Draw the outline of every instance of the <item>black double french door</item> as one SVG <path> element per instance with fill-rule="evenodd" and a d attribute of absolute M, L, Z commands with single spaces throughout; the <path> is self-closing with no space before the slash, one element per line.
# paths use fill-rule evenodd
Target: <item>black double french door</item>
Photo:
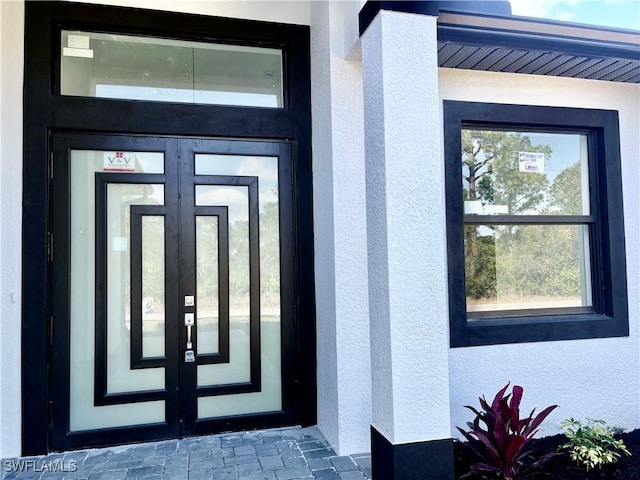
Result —
<path fill-rule="evenodd" d="M 51 334 L 52 444 L 53 450 L 290 424 L 296 420 L 296 345 L 294 207 L 291 145 L 288 141 L 214 139 L 57 133 L 53 135 L 52 228 L 52 330 Z"/>
<path fill-rule="evenodd" d="M 307 26 L 51 0 L 25 3 L 21 332 L 21 454 L 40 455 L 50 451 L 281 425 L 313 425 L 317 415 L 315 307 L 311 145 L 310 31 Z"/>

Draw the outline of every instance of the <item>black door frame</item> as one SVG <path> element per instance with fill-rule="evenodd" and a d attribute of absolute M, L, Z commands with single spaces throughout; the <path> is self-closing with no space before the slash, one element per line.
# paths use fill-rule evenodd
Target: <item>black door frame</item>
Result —
<path fill-rule="evenodd" d="M 117 7 L 110 7 L 51 1 L 25 3 L 25 40 L 23 205 L 22 312 L 22 455 L 44 454 L 50 450 L 50 422 L 54 414 L 50 369 L 53 288 L 51 263 L 53 222 L 51 212 L 52 153 L 51 134 L 64 132 L 234 139 L 261 139 L 287 142 L 291 145 L 294 236 L 291 241 L 295 258 L 293 293 L 296 353 L 296 361 L 294 366 L 295 416 L 286 424 L 312 425 L 316 420 L 316 368 L 312 198 L 309 27 Z M 62 28 L 134 34 L 200 41 L 216 41 L 282 48 L 284 63 L 284 109 L 148 102 L 61 96 L 59 82 L 60 32 Z"/>

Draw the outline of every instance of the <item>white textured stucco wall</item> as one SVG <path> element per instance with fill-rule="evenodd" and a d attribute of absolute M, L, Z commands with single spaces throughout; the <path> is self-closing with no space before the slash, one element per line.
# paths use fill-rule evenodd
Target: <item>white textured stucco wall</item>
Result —
<path fill-rule="evenodd" d="M 561 421 L 568 417 L 583 419 L 587 417 L 605 419 L 610 425 L 633 429 L 640 427 L 639 334 L 640 227 L 639 223 L 640 175 L 640 85 L 553 77 L 447 69 L 439 69 L 440 98 L 452 100 L 608 109 L 619 111 L 625 223 L 630 333 L 629 338 L 597 339 L 462 348 L 450 349 L 450 373 L 452 426 L 465 424 L 471 415 L 462 405 L 477 405 L 477 396 L 484 394 L 488 397 L 509 381 L 524 386 L 523 405 L 528 409 L 535 407 L 539 409 L 555 403 L 560 406 L 543 425 L 541 435 L 557 433 Z"/>
<path fill-rule="evenodd" d="M 20 454 L 21 400 L 20 386 L 21 382 L 20 339 L 21 318 L 20 313 L 21 263 L 22 143 L 23 28 L 23 3 L 16 1 L 0 1 L 0 183 L 0 458 Z"/>
<path fill-rule="evenodd" d="M 436 17 L 381 11 L 369 26 L 362 38 L 362 49 L 365 105 L 365 129 L 371 347 L 372 352 L 373 426 L 393 444 L 450 438 L 448 367 L 449 335 L 447 309 L 444 191 L 438 89 Z"/>
<path fill-rule="evenodd" d="M 356 23 L 360 2 L 312 2 L 311 9 L 312 105 L 314 130 L 313 143 L 315 255 L 318 350 L 317 354 L 318 406 L 318 425 L 332 445 L 341 455 L 369 451 L 369 430 L 371 406 L 366 221 L 364 166 L 364 137 L 361 63 L 344 61 L 344 31 Z"/>
<path fill-rule="evenodd" d="M 387 244 L 386 239 L 387 224 L 386 219 L 386 190 L 384 160 L 385 143 L 384 128 L 384 105 L 383 82 L 378 78 L 372 82 L 372 76 L 381 76 L 382 58 L 380 53 L 382 48 L 381 25 L 380 21 L 374 21 L 363 35 L 363 77 L 365 112 L 365 148 L 367 160 L 366 170 L 367 196 L 368 275 L 378 280 L 375 282 L 369 281 L 370 333 L 376 340 L 371 342 L 371 383 L 376 392 L 372 399 L 372 423 L 378 431 L 392 437 L 394 428 L 393 417 L 393 372 L 391 362 L 391 325 L 386 319 L 389 315 Z M 375 196 L 370 185 L 377 185 Z"/>

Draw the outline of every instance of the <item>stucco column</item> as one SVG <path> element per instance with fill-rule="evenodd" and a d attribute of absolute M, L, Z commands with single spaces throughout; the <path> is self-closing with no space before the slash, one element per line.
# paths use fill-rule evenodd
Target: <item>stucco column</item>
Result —
<path fill-rule="evenodd" d="M 362 36 L 364 94 L 369 286 L 373 401 L 372 437 L 373 477 L 388 479 L 453 479 L 453 454 L 450 421 L 448 354 L 449 342 L 446 266 L 444 179 L 440 106 L 438 88 L 436 16 L 404 13 L 380 10 Z"/>
<path fill-rule="evenodd" d="M 371 408 L 367 258 L 362 81 L 361 63 L 345 61 L 345 30 L 353 23 L 354 37 L 356 41 L 358 2 L 310 2 L 313 146 L 315 266 L 316 277 L 318 425 L 330 444 L 340 455 L 367 452 L 369 448 L 369 427 Z"/>

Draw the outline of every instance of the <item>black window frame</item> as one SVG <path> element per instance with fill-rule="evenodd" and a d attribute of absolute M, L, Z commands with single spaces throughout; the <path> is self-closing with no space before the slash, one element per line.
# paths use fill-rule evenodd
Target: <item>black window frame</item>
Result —
<path fill-rule="evenodd" d="M 611 110 L 451 101 L 443 101 L 444 128 L 444 146 L 449 298 L 450 344 L 452 348 L 458 347 L 593 338 L 620 337 L 629 336 L 623 201 L 618 111 Z M 589 229 L 593 308 L 497 312 L 493 316 L 483 314 L 471 317 L 467 316 L 464 247 L 464 218 L 462 188 L 461 132 L 467 128 L 476 129 L 519 131 L 541 131 L 549 133 L 579 133 L 588 135 L 591 211 Z M 527 219 L 518 219 L 518 223 L 527 223 Z M 528 219 L 534 223 L 544 219 Z M 555 224 L 566 223 L 559 219 Z"/>

